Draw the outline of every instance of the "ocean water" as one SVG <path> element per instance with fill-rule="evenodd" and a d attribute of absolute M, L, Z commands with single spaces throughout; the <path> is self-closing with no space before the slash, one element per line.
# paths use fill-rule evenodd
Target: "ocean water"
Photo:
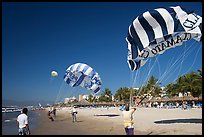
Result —
<path fill-rule="evenodd" d="M 17 121 L 16 122 L 17 116 L 21 113 L 19 112 L 2 112 L 2 135 L 16 135 L 18 134 L 18 130 Z M 39 120 L 40 114 L 36 111 L 28 111 L 28 117 L 29 125 L 31 133 L 32 135 L 32 129 L 35 129 L 39 124 Z"/>

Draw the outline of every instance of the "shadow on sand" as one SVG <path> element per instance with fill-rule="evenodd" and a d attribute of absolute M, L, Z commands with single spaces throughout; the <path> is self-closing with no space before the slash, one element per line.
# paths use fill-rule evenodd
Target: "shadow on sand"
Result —
<path fill-rule="evenodd" d="M 166 120 L 156 121 L 153 123 L 160 124 L 166 124 L 179 123 L 195 123 L 202 124 L 202 119 L 192 118 L 190 119 L 178 119 Z"/>
<path fill-rule="evenodd" d="M 98 114 L 93 116 L 106 116 L 110 117 L 121 116 L 117 114 Z"/>

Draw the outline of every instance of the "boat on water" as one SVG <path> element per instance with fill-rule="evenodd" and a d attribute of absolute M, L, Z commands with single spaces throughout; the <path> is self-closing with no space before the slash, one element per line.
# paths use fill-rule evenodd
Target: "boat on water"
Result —
<path fill-rule="evenodd" d="M 2 112 L 21 112 L 22 109 L 21 108 L 11 107 L 2 107 Z"/>

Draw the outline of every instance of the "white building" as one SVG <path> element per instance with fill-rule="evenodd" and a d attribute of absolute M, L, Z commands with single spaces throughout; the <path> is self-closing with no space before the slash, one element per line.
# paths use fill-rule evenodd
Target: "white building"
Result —
<path fill-rule="evenodd" d="M 64 99 L 64 103 L 72 102 L 77 99 L 76 98 L 74 95 L 73 97 L 67 98 Z"/>

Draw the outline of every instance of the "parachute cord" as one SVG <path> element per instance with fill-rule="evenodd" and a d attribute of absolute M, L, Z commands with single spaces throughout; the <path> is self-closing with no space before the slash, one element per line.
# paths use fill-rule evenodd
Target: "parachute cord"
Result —
<path fill-rule="evenodd" d="M 190 68 L 185 72 L 181 75 L 181 76 L 188 72 L 192 67 L 195 63 L 195 61 L 197 57 L 199 51 L 201 47 L 202 46 L 200 46 L 196 53 L 194 60 Z M 179 78 L 176 78 L 172 81 L 174 82 Z M 184 60 L 183 58 L 182 62 L 183 64 L 183 60 Z M 195 42 L 192 44 L 193 45 Z M 191 51 L 193 51 L 192 49 Z M 197 43 L 198 43 L 198 42 L 197 41 Z M 183 57 L 184 57 L 184 56 L 183 55 Z"/>
<path fill-rule="evenodd" d="M 158 59 L 156 57 L 157 65 L 158 63 L 159 74 L 159 78 L 161 74 L 160 65 Z"/>
<path fill-rule="evenodd" d="M 146 82 L 153 68 L 156 63 L 155 63 L 157 59 L 160 55 L 160 53 L 156 58 L 156 59 L 153 63 L 153 64 L 148 72 L 148 73 L 141 87 L 143 87 L 145 84 L 145 80 Z M 137 96 L 141 91 L 142 89 L 140 88 L 138 93 Z"/>
<path fill-rule="evenodd" d="M 178 61 L 176 62 L 174 65 L 172 65 L 172 67 L 177 64 L 176 63 L 178 63 L 177 67 L 174 68 L 173 72 L 169 75 L 166 78 L 164 81 L 167 80 L 170 76 L 172 76 L 173 74 L 180 67 L 180 69 L 179 70 L 181 70 L 181 66 L 184 60 L 184 58 L 187 54 L 184 53 L 185 55 L 183 55 L 181 63 L 179 64 L 179 62 L 178 62 L 181 58 L 178 59 Z M 176 81 L 177 77 L 175 77 L 175 79 L 173 80 L 173 82 Z M 180 71 L 178 73 L 177 76 L 179 76 Z M 182 54 L 181 54 L 182 57 Z M 170 73 L 170 70 L 169 73 Z M 167 75 L 168 73 L 166 74 Z M 172 68 L 173 69 L 173 68 Z"/>
<path fill-rule="evenodd" d="M 194 60 L 190 68 L 184 73 L 183 74 L 187 73 L 193 66 L 195 63 L 195 61 L 198 55 L 199 49 L 200 51 L 201 45 L 196 53 Z"/>
<path fill-rule="evenodd" d="M 136 71 L 135 76 L 132 78 L 134 79 L 132 83 L 130 84 L 132 84 L 131 87 L 133 87 L 137 81 L 137 78 L 140 73 L 140 71 Z"/>
<path fill-rule="evenodd" d="M 182 55 L 179 57 L 180 58 L 176 60 L 173 64 L 173 65 L 170 66 L 167 72 L 166 70 L 163 75 L 162 75 L 160 79 L 158 79 L 156 83 L 155 82 L 154 86 L 161 81 L 164 77 L 165 76 L 169 73 L 167 73 L 171 68 L 172 70 L 172 66 L 174 66 L 176 63 L 177 62 L 180 60 Z M 190 48 L 195 42 L 187 49 L 188 51 Z M 192 67 L 195 62 L 195 58 L 194 61 L 194 63 L 190 66 Z M 154 90 L 150 90 L 150 94 L 152 91 Z M 196 57 L 198 53 L 197 51 L 196 55 Z M 187 52 L 183 53 L 184 54 Z M 183 57 L 185 57 L 184 55 Z M 200 49 L 200 48 L 199 47 L 199 49 Z M 192 50 L 191 49 L 191 51 L 192 51 Z M 198 51 L 199 51 L 199 50 L 198 49 Z M 174 70 L 175 70 L 175 69 L 174 68 Z"/>
<path fill-rule="evenodd" d="M 160 81 L 164 79 L 167 74 L 169 74 L 173 68 L 173 66 L 177 65 L 175 64 L 179 62 L 179 61 L 182 57 L 182 56 L 186 58 L 187 53 L 186 52 L 188 52 L 189 55 L 191 53 L 187 51 L 190 49 L 190 47 L 192 47 L 192 45 L 190 46 L 188 48 L 185 53 L 180 54 L 180 55 L 176 61 L 170 66 L 168 70 L 165 71 L 160 79 Z M 171 75 L 166 76 L 169 77 L 174 73 L 171 73 Z M 176 70 L 174 67 L 174 71 L 176 71 Z M 182 55 L 185 54 L 185 56 Z M 177 69 L 178 67 L 179 66 L 176 67 Z M 191 51 L 192 53 L 192 50 Z M 183 60 L 184 60 L 184 59 L 183 58 Z M 166 79 L 167 81 L 167 78 Z"/>
<path fill-rule="evenodd" d="M 63 80 L 61 84 L 61 85 L 56 98 L 54 104 L 56 104 L 58 100 L 61 93 L 61 90 L 63 86 L 64 82 Z"/>
<path fill-rule="evenodd" d="M 144 80 L 141 80 L 142 83 L 141 86 L 142 87 L 145 85 L 145 81 L 147 80 L 148 76 L 147 71 L 148 73 L 148 69 L 144 70 L 145 74 L 143 75 Z M 152 59 L 152 57 L 150 60 L 147 68 L 150 68 L 150 64 L 153 68 L 153 65 L 151 65 Z M 143 89 L 141 88 L 140 88 L 137 94 L 138 96 L 141 91 Z M 146 78 L 145 75 L 146 74 L 147 74 Z"/>
<path fill-rule="evenodd" d="M 70 88 L 74 90 L 68 91 L 68 93 L 71 93 L 66 95 L 68 96 L 66 97 L 71 97 L 75 96 L 74 93 L 77 93 L 80 89 L 80 87 L 72 87 Z"/>
<path fill-rule="evenodd" d="M 148 63 L 148 67 L 145 70 L 144 68 L 141 68 L 144 69 L 143 73 L 140 76 L 143 76 L 143 77 L 140 77 L 141 80 L 139 80 L 140 83 L 138 84 L 142 86 L 144 85 L 145 79 L 146 79 L 145 74 L 147 74 L 148 71 L 148 68 L 150 68 L 150 65 L 152 61 L 152 59 L 149 59 L 149 61 L 148 61 L 149 63 Z M 142 70 L 141 71 L 142 71 Z M 138 77 L 139 77 L 139 76 Z"/>
<path fill-rule="evenodd" d="M 180 66 L 179 68 L 178 77 L 181 71 L 182 66 L 184 61 L 184 59 L 186 52 L 186 44 L 185 42 L 184 49 L 184 54 L 183 54 L 181 62 L 179 66 Z M 173 81 L 173 82 L 176 81 L 177 78 L 176 77 Z"/>
<path fill-rule="evenodd" d="M 168 71 L 174 68 L 171 68 L 178 62 L 183 54 L 186 54 L 186 52 L 182 53 L 181 55 L 175 62 L 169 69 Z M 189 45 L 189 48 L 185 51 L 189 50 L 192 45 L 196 42 L 195 40 L 193 44 L 192 43 L 190 47 Z M 164 76 L 168 75 L 167 74 L 167 70 L 164 74 L 166 74 L 162 76 Z M 170 76 L 169 74 L 168 78 Z M 174 71 L 176 70 L 175 68 Z M 184 56 L 183 55 L 183 57 L 184 57 Z M 184 61 L 184 58 L 183 59 Z M 179 71 L 179 73 L 180 73 L 180 72 Z"/>
<path fill-rule="evenodd" d="M 185 58 L 187 58 L 188 55 L 192 52 L 193 52 L 193 49 L 191 50 L 190 49 L 191 47 L 196 48 L 196 47 L 192 45 L 195 43 L 195 42 L 190 46 L 189 46 L 188 50 L 190 50 L 189 52 L 185 53 L 187 54 L 183 53 L 185 54 Z M 174 72 L 176 70 L 175 68 Z M 193 62 L 193 64 L 194 64 L 194 63 Z M 170 75 L 169 74 L 169 76 L 170 76 Z M 176 78 L 175 79 L 176 81 Z"/>

